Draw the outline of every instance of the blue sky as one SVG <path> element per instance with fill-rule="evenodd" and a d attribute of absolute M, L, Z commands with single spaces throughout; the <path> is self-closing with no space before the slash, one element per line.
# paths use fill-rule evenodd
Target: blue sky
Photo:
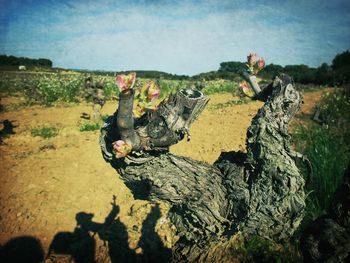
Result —
<path fill-rule="evenodd" d="M 285 65 L 290 64 L 304 64 L 317 67 L 324 62 L 330 64 L 335 55 L 350 48 L 350 0 L 295 0 L 275 1 L 223 0 L 219 1 L 209 0 L 205 1 L 193 0 L 187 1 L 113 0 L 92 1 L 68 0 L 57 1 L 51 0 L 0 0 L 0 54 L 51 59 L 56 67 L 112 70 L 116 71 L 137 69 L 166 71 L 171 73 L 191 75 L 218 69 L 220 62 L 227 61 L 245 61 L 247 54 L 253 51 L 264 58 L 269 63 Z"/>

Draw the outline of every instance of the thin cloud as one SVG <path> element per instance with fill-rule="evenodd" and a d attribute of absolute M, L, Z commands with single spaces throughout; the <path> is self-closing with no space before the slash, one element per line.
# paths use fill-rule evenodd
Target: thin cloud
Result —
<path fill-rule="evenodd" d="M 264 5 L 253 1 L 161 1 L 121 1 L 66 1 L 59 3 L 50 1 L 32 5 L 26 3 L 21 7 L 14 4 L 0 17 L 8 23 L 0 28 L 1 37 L 0 53 L 32 57 L 47 57 L 53 60 L 55 66 L 74 68 L 103 69 L 107 70 L 150 69 L 190 75 L 218 69 L 220 62 L 233 60 L 244 61 L 248 52 L 255 51 L 266 59 L 268 63 L 283 64 L 306 64 L 317 67 L 323 62 L 330 62 L 334 55 L 349 48 L 350 39 L 349 18 L 343 10 L 349 6 L 345 1 L 312 1 L 264 1 Z M 5 5 L 0 1 L 0 7 Z"/>

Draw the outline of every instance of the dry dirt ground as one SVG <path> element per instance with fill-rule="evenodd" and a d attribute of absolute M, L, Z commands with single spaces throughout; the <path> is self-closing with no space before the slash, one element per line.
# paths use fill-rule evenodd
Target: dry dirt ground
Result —
<path fill-rule="evenodd" d="M 107 216 L 119 224 L 119 232 L 124 234 L 118 239 L 124 239 L 124 245 L 137 255 L 143 252 L 148 241 L 153 242 L 155 237 L 161 238 L 165 248 L 171 246 L 175 239 L 169 226 L 164 205 L 158 207 L 145 201 L 135 200 L 114 169 L 103 160 L 98 143 L 99 131 L 80 132 L 79 127 L 81 123 L 80 114 L 84 112 L 91 112 L 91 105 L 81 103 L 80 105 L 60 106 L 46 108 L 37 106 L 9 111 L 0 112 L 0 122 L 7 119 L 17 125 L 14 129 L 15 133 L 4 140 L 0 147 L 0 242 L 1 246 L 20 249 L 19 254 L 26 252 L 21 244 L 27 243 L 30 250 L 38 248 L 37 257 L 41 254 L 46 256 L 50 246 L 55 247 L 56 238 L 62 237 L 62 243 L 74 242 L 74 238 L 81 229 L 81 222 L 88 222 L 91 231 L 81 234 L 86 236 L 86 246 L 91 246 L 92 256 L 98 261 L 109 261 L 106 251 L 111 248 L 101 231 L 92 237 L 93 230 L 103 225 Z M 215 109 L 215 105 L 235 99 L 229 94 L 211 95 L 210 103 L 191 128 L 192 141 L 188 142 L 184 141 L 172 147 L 171 152 L 210 163 L 214 162 L 222 151 L 236 151 L 245 149 L 246 130 L 257 111 L 261 106 L 261 101 Z M 308 118 L 315 104 L 321 96 L 321 91 L 305 93 L 304 104 L 298 119 Z M 31 128 L 52 125 L 58 127 L 60 133 L 55 137 L 47 139 L 31 136 Z M 69 246 L 68 250 L 56 248 L 56 254 L 51 256 L 47 261 L 67 261 L 65 254 L 73 254 L 75 244 Z M 102 110 L 102 114 L 112 114 L 116 107 L 116 102 L 110 101 Z M 15 98 L 2 98 L 1 104 L 6 106 L 15 102 Z M 116 206 L 111 206 L 113 196 L 116 196 Z M 109 251 L 109 256 L 113 259 Z"/>

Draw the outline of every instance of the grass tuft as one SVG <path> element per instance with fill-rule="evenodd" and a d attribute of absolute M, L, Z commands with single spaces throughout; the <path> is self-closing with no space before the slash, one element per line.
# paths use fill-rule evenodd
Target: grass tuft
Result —
<path fill-rule="evenodd" d="M 292 136 L 297 151 L 305 155 L 310 160 L 312 167 L 311 175 L 307 170 L 305 166 L 299 165 L 303 173 L 306 180 L 306 184 L 305 189 L 308 194 L 306 202 L 306 213 L 303 225 L 306 225 L 324 213 L 328 209 L 333 195 L 338 186 L 343 182 L 344 173 L 350 160 L 349 131 L 349 114 L 348 107 L 350 104 L 349 96 L 340 90 L 329 93 L 323 96 L 320 102 L 321 116 L 323 124 L 315 124 L 297 127 Z"/>
<path fill-rule="evenodd" d="M 95 122 L 84 122 L 79 128 L 79 129 L 81 132 L 88 131 L 95 131 L 100 129 L 100 124 Z"/>
<path fill-rule="evenodd" d="M 34 137 L 41 137 L 45 139 L 51 138 L 57 136 L 59 132 L 57 128 L 52 126 L 43 126 L 45 127 L 41 127 L 33 128 L 31 130 L 31 135 Z"/>

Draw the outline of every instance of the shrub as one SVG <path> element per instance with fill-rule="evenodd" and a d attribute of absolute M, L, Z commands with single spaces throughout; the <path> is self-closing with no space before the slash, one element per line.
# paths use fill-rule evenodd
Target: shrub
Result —
<path fill-rule="evenodd" d="M 216 93 L 231 93 L 236 94 L 238 90 L 238 83 L 233 81 L 222 80 L 219 80 L 215 81 L 211 81 L 205 82 L 205 86 L 203 90 L 204 93 L 208 95 Z"/>
<path fill-rule="evenodd" d="M 94 131 L 100 129 L 100 124 L 95 122 L 84 122 L 79 128 L 79 129 L 81 132 L 86 131 Z"/>
<path fill-rule="evenodd" d="M 22 92 L 26 98 L 26 103 L 30 105 L 35 103 L 42 104 L 46 106 L 50 106 L 56 102 L 76 102 L 79 92 L 83 86 L 84 78 L 78 74 L 69 74 L 61 75 L 63 74 L 41 73 L 40 74 L 26 73 L 19 74 L 13 73 L 2 73 L 0 76 L 0 93 L 8 95 L 13 95 L 17 92 Z"/>
<path fill-rule="evenodd" d="M 160 96 L 161 100 L 166 99 L 169 95 L 177 92 L 179 90 L 188 87 L 189 83 L 188 81 L 182 81 L 184 80 L 179 81 L 169 80 L 161 80 L 159 84 L 160 86 L 161 91 Z"/>
<path fill-rule="evenodd" d="M 106 100 L 110 100 L 113 96 L 116 96 L 119 92 L 115 84 L 114 78 L 109 78 L 104 81 L 104 95 L 106 99 Z"/>
<path fill-rule="evenodd" d="M 53 103 L 58 101 L 67 102 L 73 102 L 77 100 L 76 98 L 80 89 L 83 84 L 83 79 L 75 76 L 66 76 L 62 77 L 53 75 L 55 76 L 45 76 L 41 78 L 33 80 L 35 88 L 38 94 L 36 98 L 35 97 L 36 101 L 48 106 L 52 105 Z"/>
<path fill-rule="evenodd" d="M 46 139 L 57 136 L 59 131 L 58 130 L 56 127 L 50 126 L 43 126 L 45 127 L 32 128 L 31 130 L 31 134 L 33 137 L 37 137 L 38 136 L 43 138 Z"/>

